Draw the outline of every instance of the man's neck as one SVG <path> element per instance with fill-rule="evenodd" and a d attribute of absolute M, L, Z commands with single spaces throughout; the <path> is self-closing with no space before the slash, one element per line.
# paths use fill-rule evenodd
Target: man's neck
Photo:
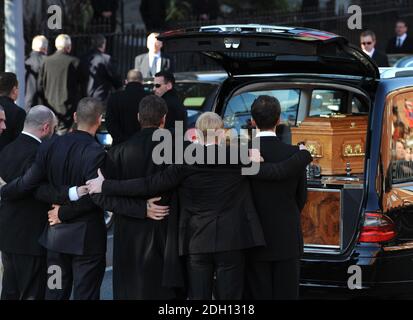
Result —
<path fill-rule="evenodd" d="M 90 127 L 82 126 L 78 126 L 77 130 L 80 131 L 86 132 L 93 136 L 95 136 L 97 129 L 96 127 Z"/>
<path fill-rule="evenodd" d="M 36 138 L 41 141 L 43 137 L 41 135 L 38 131 L 28 128 L 24 128 L 22 132 L 24 135 L 24 133 L 30 136 L 32 136 Z"/>

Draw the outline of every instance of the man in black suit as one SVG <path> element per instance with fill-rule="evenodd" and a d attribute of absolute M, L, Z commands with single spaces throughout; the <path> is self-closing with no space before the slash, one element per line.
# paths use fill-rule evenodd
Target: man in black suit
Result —
<path fill-rule="evenodd" d="M 142 54 L 135 58 L 135 69 L 139 70 L 142 74 L 144 78 L 150 78 L 154 77 L 157 72 L 165 71 L 174 72 L 174 68 L 172 60 L 169 56 L 162 54 L 161 50 L 162 46 L 162 42 L 156 39 L 158 35 L 159 37 L 159 33 L 151 33 L 147 38 L 147 47 L 149 51 L 148 53 Z"/>
<path fill-rule="evenodd" d="M 395 30 L 396 36 L 389 40 L 386 49 L 386 54 L 413 54 L 413 39 L 407 35 L 408 27 L 406 21 L 402 20 L 397 20 Z"/>
<path fill-rule="evenodd" d="M 243 294 L 244 278 L 244 250 L 250 248 L 264 245 L 262 230 L 254 207 L 248 178 L 240 173 L 240 166 L 233 163 L 234 158 L 229 156 L 235 151 L 236 159 L 239 152 L 221 145 L 223 136 L 219 134 L 206 145 L 208 130 L 223 130 L 223 121 L 216 113 L 205 113 L 197 120 L 197 127 L 203 137 L 201 144 L 194 144 L 190 146 L 194 153 L 201 155 L 193 166 L 185 165 L 173 165 L 151 177 L 120 181 L 106 180 L 101 176 L 87 183 L 91 193 L 100 192 L 108 196 L 147 196 L 156 195 L 178 187 L 180 208 L 179 213 L 179 254 L 185 256 L 189 299 L 195 300 L 212 298 L 212 288 L 214 273 L 216 273 L 216 299 L 241 299 Z M 257 179 L 285 179 L 296 174 L 297 168 L 303 168 L 312 158 L 306 150 L 280 164 L 261 164 Z"/>
<path fill-rule="evenodd" d="M 105 104 L 112 89 L 119 89 L 122 85 L 120 78 L 117 74 L 112 57 L 105 53 L 106 47 L 106 40 L 104 36 L 100 34 L 93 36 L 92 41 L 93 50 L 81 60 L 82 80 L 87 81 L 84 85 L 85 92 L 85 96 L 96 98 Z"/>
<path fill-rule="evenodd" d="M 385 53 L 383 53 L 375 48 L 376 44 L 376 36 L 374 32 L 370 30 L 366 30 L 361 33 L 360 38 L 360 44 L 363 51 L 365 53 L 376 62 L 377 66 L 382 67 L 389 67 L 389 64 L 387 56 Z"/>
<path fill-rule="evenodd" d="M 25 101 L 25 109 L 27 113 L 30 109 L 30 108 L 43 102 L 40 100 L 41 95 L 39 91 L 38 82 L 39 73 L 44 61 L 44 59 L 47 55 L 48 49 L 48 39 L 44 36 L 40 35 L 33 38 L 32 43 L 32 51 L 28 57 L 25 62 L 26 73 L 25 77 L 26 83 L 25 90 L 26 88 Z"/>
<path fill-rule="evenodd" d="M 4 109 L 0 104 L 0 136 L 7 127 L 6 126 L 6 118 Z"/>
<path fill-rule="evenodd" d="M 64 133 L 70 128 L 73 123 L 73 114 L 76 108 L 80 93 L 79 64 L 79 59 L 70 55 L 72 47 L 70 36 L 62 34 L 56 38 L 55 43 L 57 51 L 52 55 L 44 59 L 44 64 L 40 70 L 39 79 L 39 89 L 44 93 L 44 103 L 54 111 L 59 120 L 59 133 Z"/>
<path fill-rule="evenodd" d="M 4 269 L 1 300 L 35 300 L 44 299 L 45 294 L 47 273 L 46 264 L 46 250 L 37 242 L 47 223 L 47 212 L 50 205 L 36 200 L 33 195 L 18 201 L 10 201 L 4 200 L 0 202 L 0 247 Z M 32 164 L 42 140 L 49 138 L 54 132 L 57 122 L 52 111 L 44 106 L 34 106 L 27 115 L 22 133 L 11 143 L 4 148 L 0 160 L 0 176 L 5 182 L 9 182 L 21 176 Z"/>
<path fill-rule="evenodd" d="M 61 272 L 61 288 L 53 285 L 46 288 L 46 299 L 57 300 L 65 300 L 70 298 L 73 285 L 73 298 L 77 300 L 88 300 L 99 299 L 101 283 L 105 272 L 106 230 L 103 214 L 103 210 L 91 202 L 77 210 L 68 206 L 69 210 L 59 211 L 57 215 L 49 214 L 50 225 L 42 235 L 41 243 L 47 250 L 47 265 L 55 270 L 56 265 Z M 101 123 L 103 104 L 94 98 L 85 98 L 80 101 L 74 117 L 77 125 L 77 130 L 63 136 L 57 137 L 41 146 L 34 163 L 24 176 L 9 183 L 1 189 L 2 199 L 14 200 L 31 194 L 43 181 L 47 181 L 52 187 L 65 190 L 67 186 L 83 186 L 87 180 L 96 176 L 96 170 L 104 164 L 105 152 L 103 148 L 95 139 L 95 134 Z M 75 188 L 70 188 L 69 193 L 71 199 L 79 196 Z"/>
<path fill-rule="evenodd" d="M 130 70 L 127 75 L 126 86 L 124 90 L 113 93 L 108 99 L 105 122 L 106 122 L 106 126 L 113 139 L 113 145 L 119 144 L 127 140 L 137 132 L 140 130 L 140 126 L 137 117 L 140 101 L 148 94 L 144 91 L 142 74 L 137 70 Z"/>
<path fill-rule="evenodd" d="M 15 104 L 19 93 L 18 88 L 18 83 L 16 75 L 14 73 L 4 72 L 0 72 L 0 105 L 3 107 L 7 121 L 7 128 L 4 132 L 0 137 L 0 155 L 2 149 L 8 144 L 15 140 L 23 129 L 26 114 L 24 110 Z"/>
<path fill-rule="evenodd" d="M 183 125 L 183 132 L 185 132 L 187 127 L 187 112 L 180 99 L 177 92 L 174 88 L 175 84 L 175 79 L 173 74 L 166 71 L 156 73 L 154 81 L 154 86 L 153 90 L 156 95 L 163 98 L 166 102 L 168 107 L 168 115 L 167 113 L 165 128 L 173 132 L 175 129 L 175 122 L 178 121 Z"/>
<path fill-rule="evenodd" d="M 260 300 L 277 299 L 298 299 L 299 273 L 299 265 L 303 247 L 300 219 L 300 213 L 305 204 L 307 195 L 305 171 L 303 167 L 295 177 L 279 181 L 252 181 L 252 189 L 254 201 L 263 229 L 266 246 L 261 248 L 255 248 L 249 251 L 247 257 L 247 287 L 251 298 Z M 299 151 L 298 147 L 289 145 L 282 142 L 276 137 L 275 128 L 279 124 L 281 111 L 280 104 L 276 98 L 268 96 L 260 96 L 254 102 L 251 109 L 252 119 L 252 124 L 260 130 L 255 139 L 259 139 L 260 151 L 266 162 L 275 163 L 286 160 Z"/>

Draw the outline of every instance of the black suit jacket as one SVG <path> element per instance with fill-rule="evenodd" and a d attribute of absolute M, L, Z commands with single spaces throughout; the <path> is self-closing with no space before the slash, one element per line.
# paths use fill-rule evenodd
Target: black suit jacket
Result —
<path fill-rule="evenodd" d="M 43 202 L 36 200 L 32 194 L 24 199 L 14 201 L 2 200 L 0 203 L 0 250 L 9 253 L 13 253 L 23 255 L 34 255 L 38 256 L 46 254 L 44 248 L 40 245 L 38 241 L 47 223 L 47 212 L 50 206 Z M 18 138 L 3 149 L 0 159 L 0 176 L 4 181 L 9 182 L 24 174 L 30 167 L 35 159 L 40 142 L 29 136 L 21 134 Z"/>
<path fill-rule="evenodd" d="M 8 144 L 15 140 L 19 135 L 23 129 L 26 113 L 23 109 L 16 105 L 12 99 L 3 95 L 0 99 L 0 105 L 4 107 L 6 119 L 6 129 L 0 136 L 0 155 L 2 149 Z"/>
<path fill-rule="evenodd" d="M 291 178 L 279 181 L 268 181 L 252 180 L 252 189 L 254 201 L 261 222 L 263 226 L 266 247 L 253 249 L 249 252 L 252 259 L 264 261 L 284 260 L 298 257 L 302 254 L 303 244 L 300 220 L 300 213 L 305 204 L 307 194 L 305 169 L 300 169 L 301 174 Z M 289 145 L 281 142 L 277 137 L 259 137 L 261 155 L 266 162 L 275 163 L 286 160 L 298 152 L 298 147 Z"/>
<path fill-rule="evenodd" d="M 29 111 L 31 107 L 44 103 L 41 99 L 41 94 L 39 90 L 38 83 L 38 79 L 40 70 L 44 62 L 45 55 L 40 52 L 32 51 L 29 57 L 26 59 L 25 64 L 26 73 L 25 77 L 26 85 L 25 90 L 26 88 L 25 99 L 25 110 Z"/>
<path fill-rule="evenodd" d="M 97 169 L 103 166 L 105 158 L 105 151 L 90 134 L 83 131 L 75 131 L 64 136 L 57 137 L 41 145 L 35 161 L 25 175 L 11 182 L 1 189 L 2 199 L 16 200 L 32 194 L 33 190 L 46 180 L 52 187 L 59 189 L 65 186 L 79 186 L 84 185 L 86 181 L 97 176 Z M 42 243 L 46 248 L 57 252 L 80 255 L 103 254 L 106 250 L 106 228 L 103 216 L 103 210 L 92 203 L 88 203 L 79 210 L 68 210 L 58 214 L 63 224 L 47 228 L 42 239 Z M 54 197 L 49 200 L 44 199 L 50 203 L 55 201 Z M 87 202 L 88 198 L 86 198 L 82 200 Z"/>
<path fill-rule="evenodd" d="M 389 67 L 389 65 L 388 58 L 386 54 L 381 52 L 376 49 L 375 50 L 373 54 L 372 58 L 376 63 L 379 67 Z"/>
<path fill-rule="evenodd" d="M 184 133 L 187 128 L 187 112 L 185 108 L 181 102 L 177 93 L 175 89 L 166 92 L 162 97 L 166 102 L 168 107 L 168 112 L 166 118 L 165 128 L 170 130 L 173 132 L 175 128 L 175 121 L 182 121 L 183 125 Z"/>
<path fill-rule="evenodd" d="M 116 92 L 111 95 L 108 100 L 105 120 L 107 128 L 113 139 L 113 145 L 119 144 L 125 141 L 141 129 L 140 127 L 137 116 L 139 109 L 139 102 L 148 94 L 145 93 L 143 85 L 137 82 L 129 82 L 123 91 Z"/>
<path fill-rule="evenodd" d="M 135 58 L 135 69 L 139 70 L 142 74 L 144 78 L 152 78 L 156 75 L 151 72 L 151 67 L 149 64 L 149 55 L 150 54 L 147 53 L 139 55 Z M 172 59 L 167 55 L 163 54 L 161 54 L 161 71 L 168 71 L 173 73 L 174 71 L 174 67 Z"/>
<path fill-rule="evenodd" d="M 82 80 L 86 80 L 83 86 L 85 96 L 96 98 L 105 103 L 112 89 L 119 89 L 122 85 L 121 79 L 118 75 L 112 59 L 110 55 L 103 53 L 98 50 L 94 50 L 81 59 L 81 64 Z"/>
<path fill-rule="evenodd" d="M 389 40 L 386 49 L 386 53 L 389 54 L 398 54 L 409 53 L 413 53 L 413 39 L 409 36 L 408 35 L 400 48 L 396 46 L 397 42 L 397 37 L 394 37 Z"/>
<path fill-rule="evenodd" d="M 263 232 L 253 203 L 248 176 L 241 175 L 239 166 L 229 164 L 230 157 L 227 153 L 227 164 L 211 165 L 200 164 L 192 166 L 186 165 L 172 165 L 165 170 L 152 176 L 145 178 L 120 181 L 112 180 L 106 180 L 103 185 L 103 194 L 117 196 L 153 196 L 179 186 L 180 215 L 179 230 L 179 251 L 181 255 L 221 252 L 250 248 L 264 245 Z M 299 152 L 285 162 L 278 164 L 261 164 L 258 174 L 251 178 L 264 179 L 286 179 L 297 174 L 297 168 L 304 167 L 312 160 L 308 152 Z M 204 155 L 207 156 L 206 149 L 215 148 L 215 157 L 219 154 L 217 146 L 204 147 L 200 145 L 192 145 L 197 149 L 204 149 Z"/>
<path fill-rule="evenodd" d="M 61 121 L 66 121 L 66 126 L 70 126 L 72 122 L 72 116 L 77 106 L 80 94 L 80 84 L 79 59 L 69 55 L 61 51 L 58 51 L 52 55 L 45 58 L 43 66 L 40 70 L 39 79 L 39 89 L 44 93 L 44 103 L 53 109 Z"/>

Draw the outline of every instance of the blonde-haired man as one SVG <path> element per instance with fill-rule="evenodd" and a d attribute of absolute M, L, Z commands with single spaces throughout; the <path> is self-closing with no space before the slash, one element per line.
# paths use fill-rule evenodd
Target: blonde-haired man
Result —
<path fill-rule="evenodd" d="M 25 60 L 26 75 L 25 80 L 26 78 L 25 109 L 27 113 L 30 109 L 30 108 L 34 106 L 42 103 L 41 98 L 41 94 L 39 90 L 38 83 L 38 79 L 40 70 L 44 62 L 44 58 L 47 56 L 48 48 L 48 39 L 42 35 L 38 35 L 33 38 L 32 43 L 32 51 L 29 57 Z"/>
<path fill-rule="evenodd" d="M 59 133 L 65 133 L 71 126 L 73 122 L 73 116 L 79 97 L 80 90 L 79 71 L 78 73 L 79 61 L 77 58 L 70 55 L 72 44 L 70 36 L 65 34 L 61 34 L 56 37 L 55 44 L 57 51 L 52 55 L 45 58 L 44 64 L 40 71 L 39 80 L 39 86 L 44 95 L 44 104 L 52 109 L 56 114 L 59 120 Z"/>
<path fill-rule="evenodd" d="M 151 33 L 147 38 L 147 43 L 148 53 L 142 54 L 135 58 L 135 69 L 141 71 L 144 78 L 150 78 L 154 77 L 156 73 L 163 71 L 168 71 L 172 73 L 174 72 L 174 68 L 170 57 L 161 53 L 162 46 L 162 42 L 157 39 L 160 33 Z"/>

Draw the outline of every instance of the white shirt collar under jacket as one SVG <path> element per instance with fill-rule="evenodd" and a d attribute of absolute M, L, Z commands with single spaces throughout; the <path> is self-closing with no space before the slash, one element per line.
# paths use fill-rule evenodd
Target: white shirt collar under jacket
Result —
<path fill-rule="evenodd" d="M 276 137 L 276 133 L 272 131 L 261 131 L 257 133 L 256 138 L 263 137 Z"/>
<path fill-rule="evenodd" d="M 30 133 L 23 131 L 21 133 L 30 137 L 36 140 L 40 143 L 42 143 L 42 141 L 37 137 Z"/>

